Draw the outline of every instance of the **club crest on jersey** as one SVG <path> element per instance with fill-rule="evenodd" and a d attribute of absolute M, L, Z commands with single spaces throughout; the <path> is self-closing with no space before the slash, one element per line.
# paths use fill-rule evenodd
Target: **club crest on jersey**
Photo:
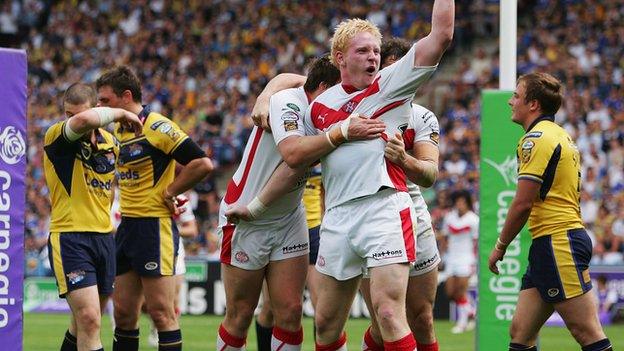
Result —
<path fill-rule="evenodd" d="M 82 281 L 85 277 L 85 271 L 83 270 L 79 270 L 81 271 L 74 271 L 67 274 L 66 275 L 69 281 L 72 285 L 74 285 Z"/>
<path fill-rule="evenodd" d="M 521 153 L 521 157 L 522 163 L 526 163 L 529 162 L 531 156 L 532 148 L 533 148 L 535 144 L 533 141 L 527 140 L 522 145 L 521 149 L 522 149 Z"/>
<path fill-rule="evenodd" d="M 143 151 L 143 150 L 142 146 L 137 143 L 133 143 L 135 144 L 131 144 L 128 149 L 129 149 L 129 156 L 134 157 L 140 155 Z"/>
<path fill-rule="evenodd" d="M 436 144 L 439 144 L 440 137 L 439 133 L 434 131 L 435 132 L 430 133 L 429 138 L 430 136 L 430 140 Z"/>
<path fill-rule="evenodd" d="M 284 121 L 284 128 L 286 132 L 291 131 L 297 130 L 298 128 L 298 123 L 295 121 Z"/>
<path fill-rule="evenodd" d="M 350 114 L 351 113 L 354 111 L 358 104 L 356 101 L 350 100 L 352 101 L 347 102 L 341 109 L 345 112 Z"/>

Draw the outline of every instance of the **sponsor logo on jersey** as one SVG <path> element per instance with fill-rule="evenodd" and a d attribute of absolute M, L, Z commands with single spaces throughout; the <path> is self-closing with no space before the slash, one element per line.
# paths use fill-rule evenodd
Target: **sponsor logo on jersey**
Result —
<path fill-rule="evenodd" d="M 151 261 L 153 262 L 147 262 L 144 266 L 145 269 L 150 271 L 154 270 L 158 268 L 158 263 Z"/>
<path fill-rule="evenodd" d="M 298 244 L 290 246 L 284 246 L 282 249 L 283 254 L 287 254 L 292 253 L 304 251 L 308 249 L 308 243 L 301 243 L 299 244 Z"/>
<path fill-rule="evenodd" d="M 373 253 L 372 257 L 374 258 L 372 259 L 380 260 L 392 258 L 399 257 L 403 256 L 403 252 L 400 248 L 399 250 L 388 250 L 380 252 Z"/>
<path fill-rule="evenodd" d="M 72 285 L 74 285 L 84 280 L 86 274 L 84 270 L 79 270 L 81 271 L 74 271 L 67 274 L 66 275 L 69 281 Z"/>
<path fill-rule="evenodd" d="M 160 120 L 155 122 L 149 127 L 153 130 L 157 130 L 159 126 L 160 126 L 164 123 L 166 123 L 166 121 L 162 120 Z"/>
<path fill-rule="evenodd" d="M 112 185 L 112 181 L 110 180 L 104 182 L 100 180 L 94 178 L 92 179 L 87 179 L 87 182 L 91 187 L 100 189 L 111 190 Z"/>
<path fill-rule="evenodd" d="M 235 253 L 235 260 L 241 263 L 245 263 L 249 261 L 249 256 L 243 251 L 239 251 Z"/>
<path fill-rule="evenodd" d="M 292 103 L 287 103 L 286 106 L 293 110 L 297 112 L 300 112 L 301 111 L 299 107 L 296 104 Z"/>
<path fill-rule="evenodd" d="M 436 252 L 434 256 L 424 261 L 418 263 L 414 265 L 414 269 L 417 271 L 425 269 L 431 266 L 438 258 L 438 253 Z"/>
<path fill-rule="evenodd" d="M 140 175 L 138 171 L 134 170 L 129 170 L 125 172 L 117 172 L 117 175 L 118 179 L 123 180 L 128 180 L 135 179 L 133 180 L 139 179 Z"/>
<path fill-rule="evenodd" d="M 299 120 L 299 118 L 298 114 L 292 111 L 286 111 L 281 115 L 281 119 L 284 121 L 295 121 Z"/>
<path fill-rule="evenodd" d="M 525 135 L 524 138 L 538 138 L 542 136 L 543 132 L 539 131 L 533 131 L 535 132 L 530 132 Z"/>

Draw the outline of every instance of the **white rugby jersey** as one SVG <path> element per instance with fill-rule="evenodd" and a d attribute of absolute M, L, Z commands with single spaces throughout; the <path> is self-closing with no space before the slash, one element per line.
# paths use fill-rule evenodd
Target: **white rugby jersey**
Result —
<path fill-rule="evenodd" d="M 474 212 L 469 211 L 460 217 L 457 210 L 453 210 L 444 217 L 443 226 L 443 233 L 447 236 L 448 242 L 448 253 L 452 256 L 474 256 L 474 240 L 478 238 L 478 232 L 479 218 Z"/>
<path fill-rule="evenodd" d="M 440 131 L 438 119 L 434 113 L 422 106 L 412 103 L 412 113 L 407 128 L 403 134 L 404 143 L 408 152 L 411 152 L 415 143 L 420 142 L 430 142 L 437 147 L 439 143 Z M 408 191 L 412 199 L 417 218 L 419 223 L 424 223 L 424 227 L 417 228 L 419 232 L 431 225 L 431 216 L 428 210 L 427 204 L 422 196 L 419 186 L 412 182 L 407 180 Z"/>
<path fill-rule="evenodd" d="M 354 88 L 341 84 L 331 87 L 312 102 L 305 115 L 306 135 L 314 135 L 324 132 L 353 113 L 369 118 L 381 118 L 387 126 L 383 139 L 355 141 L 345 143 L 321 159 L 323 170 L 323 183 L 326 189 L 325 198 L 326 209 L 331 208 L 356 198 L 373 194 L 383 187 L 395 188 L 400 191 L 407 191 L 405 172 L 397 165 L 384 159 L 385 138 L 403 130 L 408 123 L 411 113 L 410 101 L 418 87 L 430 78 L 437 66 L 414 67 L 415 49 L 413 45 L 408 53 L 397 62 L 381 70 L 373 82 L 368 88 L 358 91 Z"/>
<path fill-rule="evenodd" d="M 271 125 L 272 133 L 268 133 L 257 127 L 253 128 L 243 154 L 242 160 L 237 170 L 228 184 L 226 193 L 222 201 L 222 209 L 236 202 L 247 204 L 263 189 L 274 171 L 283 160 L 276 146 L 278 142 L 291 135 L 304 135 L 303 120 L 303 115 L 309 104 L 308 98 L 304 90 L 300 87 L 281 91 L 273 95 L 270 100 L 269 120 Z M 305 176 L 293 190 L 270 205 L 266 212 L 257 219 L 275 219 L 283 216 L 293 211 L 300 205 L 305 183 Z M 225 225 L 225 217 L 220 215 L 219 226 Z"/>

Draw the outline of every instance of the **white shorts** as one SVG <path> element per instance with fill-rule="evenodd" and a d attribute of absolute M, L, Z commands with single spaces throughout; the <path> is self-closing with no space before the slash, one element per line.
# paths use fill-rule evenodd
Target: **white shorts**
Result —
<path fill-rule="evenodd" d="M 434 232 L 430 223 L 420 223 L 420 220 L 415 231 L 418 231 L 416 243 L 416 260 L 414 264 L 410 269 L 410 277 L 423 275 L 437 268 L 441 260 Z"/>
<path fill-rule="evenodd" d="M 448 259 L 446 263 L 446 268 L 445 270 L 449 277 L 451 276 L 464 277 L 469 277 L 475 273 L 475 266 L 476 260 L 473 254 L 467 255 L 447 255 Z"/>
<path fill-rule="evenodd" d="M 182 237 L 180 235 L 179 240 L 179 247 L 176 262 L 175 271 L 175 275 L 183 275 L 186 273 L 185 256 L 185 250 Z"/>
<path fill-rule="evenodd" d="M 255 270 L 262 269 L 271 261 L 283 260 L 309 254 L 309 244 L 307 224 L 303 205 L 301 205 L 291 213 L 279 219 L 267 220 L 262 220 L 251 222 L 242 221 L 235 225 L 229 224 L 219 227 L 218 232 L 221 239 L 221 263 L 227 264 L 247 270 Z"/>
<path fill-rule="evenodd" d="M 324 216 L 321 228 L 319 253 L 315 269 L 321 273 L 331 276 L 338 280 L 347 280 L 363 274 L 367 268 L 400 263 L 414 262 L 416 258 L 413 219 L 415 215 L 411 198 L 407 193 L 398 192 L 394 189 L 385 189 L 375 194 L 353 200 L 328 210 Z"/>

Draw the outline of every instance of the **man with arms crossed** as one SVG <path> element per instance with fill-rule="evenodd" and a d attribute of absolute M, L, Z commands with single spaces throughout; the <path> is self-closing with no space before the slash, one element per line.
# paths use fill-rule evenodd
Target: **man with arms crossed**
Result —
<path fill-rule="evenodd" d="M 286 89 L 270 98 L 270 121 L 273 131 L 273 137 L 256 126 L 252 131 L 245 150 L 241 164 L 230 182 L 221 206 L 219 228 L 222 240 L 221 257 L 224 285 L 226 293 L 226 315 L 219 329 L 217 343 L 217 351 L 244 350 L 247 332 L 262 288 L 262 282 L 266 278 L 271 301 L 271 309 L 274 315 L 274 324 L 271 350 L 300 350 L 303 337 L 301 326 L 302 293 L 307 269 L 308 244 L 305 215 L 301 202 L 306 168 L 292 169 L 282 163 L 282 158 L 276 149 L 276 144 L 289 135 L 303 135 L 303 115 L 310 101 L 339 80 L 339 73 L 326 57 L 318 59 L 312 65 L 304 88 Z M 355 139 L 379 137 L 383 123 L 363 120 L 351 125 L 347 131 L 360 131 Z M 241 222 L 226 218 L 226 210 L 232 211 L 236 202 L 248 205 L 250 216 L 244 216 Z M 275 186 L 281 187 L 286 195 L 277 199 L 264 197 L 261 191 L 265 186 L 270 190 Z M 332 151 L 325 136 L 320 136 L 314 140 L 318 153 Z M 334 136 L 343 132 L 339 129 L 334 132 Z M 268 179 L 280 180 L 272 184 Z"/>
<path fill-rule="evenodd" d="M 601 351 L 612 350 L 611 343 L 605 335 L 599 322 L 589 272 L 592 249 L 591 241 L 585 230 L 580 214 L 580 157 L 578 149 L 567 132 L 555 123 L 555 114 L 561 106 L 563 87 L 557 79 L 547 73 L 534 73 L 519 77 L 515 92 L 509 101 L 512 112 L 511 120 L 522 126 L 526 133 L 518 142 L 517 155 L 519 166 L 517 190 L 500 235 L 489 257 L 489 268 L 495 275 L 499 273 L 498 261 L 502 261 L 507 248 L 528 220 L 532 242 L 529 254 L 529 261 L 510 328 L 511 341 L 508 350 L 537 350 L 536 341 L 539 331 L 544 323 L 555 310 L 560 314 L 572 335 L 584 351 Z M 500 265 L 500 269 L 506 269 L 504 260 Z"/>
<path fill-rule="evenodd" d="M 114 239 L 111 233 L 112 225 L 109 213 L 113 196 L 112 191 L 118 147 L 112 135 L 101 128 L 114 121 L 128 123 L 127 128 L 139 130 L 140 122 L 136 115 L 125 110 L 100 107 L 92 108 L 96 103 L 96 95 L 93 88 L 85 84 L 75 83 L 68 88 L 63 99 L 65 113 L 69 119 L 54 124 L 46 131 L 44 147 L 44 169 L 47 186 L 50 190 L 51 214 L 50 233 L 48 244 L 50 264 L 54 272 L 60 296 L 66 298 L 72 312 L 71 322 L 60 351 L 87 350 L 103 350 L 100 335 L 101 311 L 112 291 L 115 271 Z"/>
<path fill-rule="evenodd" d="M 433 325 L 433 307 L 437 286 L 437 268 L 440 258 L 427 204 L 422 196 L 419 186 L 431 187 L 437 178 L 439 152 L 438 147 L 440 132 L 437 117 L 429 110 L 412 102 L 412 112 L 406 128 L 388 141 L 385 151 L 386 157 L 391 161 L 401 166 L 408 176 L 408 190 L 413 202 L 417 220 L 416 229 L 416 262 L 410 269 L 406 300 L 407 320 L 417 342 L 418 350 L 425 351 L 438 351 L 438 346 Z M 395 62 L 409 51 L 411 44 L 399 37 L 383 41 L 381 48 L 381 67 L 385 68 Z M 371 314 L 372 324 L 364 335 L 362 349 L 372 351 L 383 350 L 383 344 L 375 314 Z M 360 289 L 369 309 L 372 310 L 370 295 L 369 279 L 365 276 L 361 283 Z"/>
<path fill-rule="evenodd" d="M 138 321 L 142 303 L 145 298 L 147 311 L 158 330 L 159 350 L 182 350 L 182 336 L 174 310 L 175 280 L 175 263 L 177 254 L 179 235 L 172 216 L 180 213 L 176 196 L 191 188 L 210 173 L 213 167 L 210 160 L 195 142 L 190 139 L 176 124 L 168 118 L 141 106 L 141 88 L 139 80 L 128 67 L 121 66 L 104 73 L 96 82 L 99 103 L 106 106 L 121 107 L 137 114 L 142 122 L 142 134 L 137 138 L 121 126 L 116 126 L 115 134 L 120 143 L 120 154 L 117 164 L 118 179 L 121 192 L 121 207 L 122 220 L 115 236 L 117 256 L 117 275 L 115 281 L 116 290 L 113 296 L 116 327 L 114 337 L 113 350 L 128 351 L 138 350 Z M 174 179 L 176 162 L 184 166 Z"/>

